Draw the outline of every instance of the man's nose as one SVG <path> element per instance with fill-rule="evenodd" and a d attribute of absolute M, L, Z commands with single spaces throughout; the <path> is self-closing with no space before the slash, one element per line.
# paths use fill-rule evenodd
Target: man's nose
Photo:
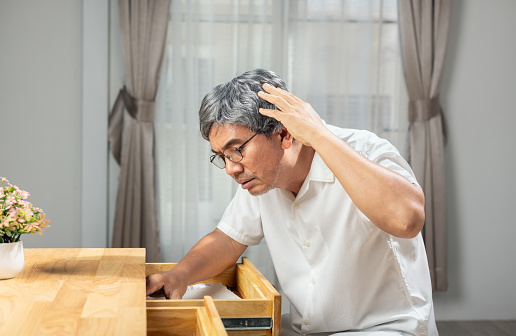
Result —
<path fill-rule="evenodd" d="M 226 165 L 225 166 L 226 172 L 229 176 L 234 177 L 236 173 L 239 173 L 243 171 L 243 165 L 239 163 L 236 163 L 228 159 L 225 160 Z"/>

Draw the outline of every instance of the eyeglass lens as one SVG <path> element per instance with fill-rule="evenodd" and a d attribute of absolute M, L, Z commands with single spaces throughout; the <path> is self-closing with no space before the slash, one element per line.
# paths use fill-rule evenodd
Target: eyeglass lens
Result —
<path fill-rule="evenodd" d="M 225 159 L 227 158 L 231 161 L 236 163 L 241 161 L 243 158 L 241 151 L 244 146 L 258 134 L 258 132 L 256 132 L 253 136 L 246 141 L 239 147 L 238 148 L 234 147 L 228 148 L 224 151 L 222 155 L 213 155 L 210 161 L 216 166 L 221 169 L 225 168 L 226 162 L 225 164 Z"/>
<path fill-rule="evenodd" d="M 229 148 L 224 151 L 223 155 L 215 155 L 213 158 L 212 163 L 214 164 L 221 169 L 225 167 L 226 161 L 225 163 L 226 158 L 231 161 L 236 163 L 242 160 L 244 158 L 243 157 L 240 151 L 236 148 Z"/>

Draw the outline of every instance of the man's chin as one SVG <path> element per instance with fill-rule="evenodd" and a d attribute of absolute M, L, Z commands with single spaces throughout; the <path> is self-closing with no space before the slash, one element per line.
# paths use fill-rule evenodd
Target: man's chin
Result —
<path fill-rule="evenodd" d="M 268 186 L 264 188 L 251 188 L 247 190 L 252 196 L 260 196 L 265 194 L 271 190 L 275 188 Z"/>

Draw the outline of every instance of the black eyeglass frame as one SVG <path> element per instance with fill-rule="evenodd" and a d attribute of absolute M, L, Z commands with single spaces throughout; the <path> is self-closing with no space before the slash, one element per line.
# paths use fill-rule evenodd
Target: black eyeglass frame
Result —
<path fill-rule="evenodd" d="M 243 156 L 242 151 L 243 147 L 248 143 L 258 134 L 260 134 L 260 132 L 256 132 L 255 134 L 241 145 L 238 147 L 230 147 L 225 149 L 222 154 L 215 154 L 211 156 L 210 157 L 210 162 L 218 168 L 220 169 L 224 169 L 226 165 L 226 161 L 225 160 L 226 158 L 231 161 L 235 163 L 237 163 L 243 160 Z M 233 160 L 228 156 L 224 154 L 228 149 L 233 149 L 240 154 L 240 159 L 236 160 L 238 161 Z M 219 161 L 213 161 L 218 157 L 219 157 L 223 160 Z M 224 165 L 222 166 L 218 165 L 217 162 L 224 163 Z"/>

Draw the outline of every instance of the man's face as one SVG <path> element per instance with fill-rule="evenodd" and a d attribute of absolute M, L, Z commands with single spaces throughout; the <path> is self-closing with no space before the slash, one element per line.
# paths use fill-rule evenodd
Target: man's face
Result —
<path fill-rule="evenodd" d="M 242 150 L 243 159 L 236 163 L 226 159 L 226 172 L 251 194 L 257 196 L 265 193 L 270 190 L 279 186 L 280 178 L 282 174 L 282 166 L 283 149 L 281 145 L 281 136 L 276 133 L 269 138 L 263 134 L 258 134 L 250 141 L 246 144 Z M 210 131 L 209 138 L 212 150 L 216 154 L 222 154 L 225 149 L 232 147 L 239 147 L 255 134 L 250 129 L 245 126 L 225 123 L 220 125 L 214 125 Z"/>

